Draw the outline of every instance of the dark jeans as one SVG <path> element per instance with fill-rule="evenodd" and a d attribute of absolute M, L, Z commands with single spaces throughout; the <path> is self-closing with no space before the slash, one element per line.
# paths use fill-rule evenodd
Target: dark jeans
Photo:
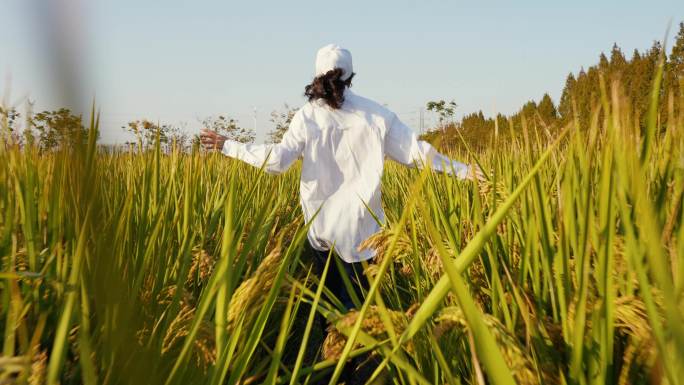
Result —
<path fill-rule="evenodd" d="M 363 267 L 361 262 L 349 263 L 344 261 L 334 252 L 331 257 L 336 258 L 330 261 L 325 282 L 325 287 L 331 291 L 342 303 L 348 310 L 355 308 L 352 298 L 343 280 L 342 274 L 335 260 L 339 261 L 345 272 L 357 297 L 362 303 L 364 299 L 362 288 L 367 292 L 369 285 L 366 277 L 363 273 Z M 321 278 L 330 251 L 321 251 L 314 249 L 309 245 L 312 253 L 317 275 Z"/>
<path fill-rule="evenodd" d="M 341 271 L 338 267 L 338 261 L 344 270 L 358 299 L 362 302 L 364 301 L 363 290 L 367 291 L 370 287 L 367 279 L 363 272 L 363 267 L 361 262 L 353 263 L 344 262 L 335 252 L 330 257 L 335 258 L 330 260 L 328 270 L 325 281 L 325 287 L 332 292 L 335 297 L 340 300 L 347 310 L 355 308 L 355 306 L 344 282 Z M 362 365 L 368 358 L 368 353 L 361 356 L 350 359 L 345 366 L 340 381 L 350 385 L 363 384 L 377 365 Z M 310 249 L 317 275 L 321 277 L 327 260 L 329 257 L 329 251 L 321 251 L 314 249 L 309 243 L 308 248 Z M 326 336 L 327 321 L 320 313 L 316 315 L 324 337 Z M 330 379 L 325 376 L 320 383 L 327 384 Z"/>

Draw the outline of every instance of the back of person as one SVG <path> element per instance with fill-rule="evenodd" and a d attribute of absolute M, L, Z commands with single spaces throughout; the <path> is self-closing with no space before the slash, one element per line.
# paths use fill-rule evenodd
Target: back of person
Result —
<path fill-rule="evenodd" d="M 375 102 L 357 95 L 349 89 L 353 76 L 351 54 L 346 50 L 334 45 L 328 45 L 317 51 L 315 77 L 304 89 L 308 100 L 295 114 L 281 142 L 277 144 L 245 144 L 232 141 L 212 131 L 204 130 L 201 135 L 202 144 L 209 149 L 220 149 L 225 155 L 242 160 L 256 167 L 263 167 L 266 172 L 276 174 L 287 170 L 296 159 L 302 158 L 300 189 L 300 201 L 306 223 L 310 224 L 307 236 L 316 273 L 321 277 L 327 263 L 329 267 L 323 284 L 347 310 L 362 302 L 369 283 L 364 273 L 363 262 L 374 256 L 374 250 L 359 250 L 359 244 L 378 231 L 385 218 L 382 206 L 380 189 L 385 157 L 410 167 L 427 167 L 463 178 L 483 178 L 480 169 L 450 159 L 440 154 L 429 144 L 419 140 L 413 131 L 399 120 L 393 112 Z M 369 363 L 368 357 L 358 356 L 346 367 L 340 380 L 350 384 L 358 382 L 354 369 Z M 326 331 L 326 319 L 317 312 L 321 329 Z M 338 265 L 329 259 L 342 258 Z M 351 287 L 344 282 L 348 277 Z"/>
<path fill-rule="evenodd" d="M 426 165 L 435 170 L 465 178 L 475 176 L 473 168 L 440 154 L 428 143 L 423 141 L 392 112 L 374 101 L 355 94 L 349 88 L 354 75 L 350 52 L 335 45 L 327 45 L 317 52 L 315 79 L 304 88 L 308 100 L 294 115 L 281 143 L 270 145 L 245 144 L 232 141 L 205 130 L 202 135 L 203 144 L 218 147 L 225 155 L 242 160 L 267 172 L 276 174 L 284 171 L 299 157 L 303 158 L 300 187 L 300 201 L 306 223 L 312 222 L 307 235 L 311 248 L 320 251 L 334 249 L 344 262 L 355 263 L 373 258 L 374 250 L 359 250 L 358 246 L 379 229 L 385 217 L 382 207 L 380 188 L 385 156 L 409 167 L 422 167 Z"/>
<path fill-rule="evenodd" d="M 334 241 L 337 251 L 345 261 L 364 260 L 372 257 L 372 250 L 356 251 L 355 246 L 380 229 L 373 215 L 384 222 L 384 215 L 381 204 L 380 185 L 384 162 L 384 145 L 388 127 L 393 118 L 391 112 L 371 100 L 361 97 L 346 88 L 342 107 L 334 110 L 320 99 L 309 102 L 300 110 L 306 129 L 306 137 L 303 155 L 300 190 L 302 207 L 307 221 L 321 207 L 314 220 L 309 238 L 313 247 L 319 249 L 329 249 Z"/>

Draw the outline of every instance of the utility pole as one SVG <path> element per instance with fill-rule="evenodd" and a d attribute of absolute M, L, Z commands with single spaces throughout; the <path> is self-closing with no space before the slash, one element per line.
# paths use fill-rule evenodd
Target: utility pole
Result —
<path fill-rule="evenodd" d="M 424 118 L 423 113 L 423 108 L 422 106 L 417 108 L 420 113 L 420 130 L 421 136 L 423 133 L 424 128 L 425 130 L 425 124 L 423 121 Z"/>

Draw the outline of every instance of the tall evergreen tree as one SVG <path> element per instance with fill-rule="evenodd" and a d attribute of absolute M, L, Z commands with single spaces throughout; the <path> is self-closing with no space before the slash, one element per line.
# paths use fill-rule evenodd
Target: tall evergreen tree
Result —
<path fill-rule="evenodd" d="M 588 124 L 591 107 L 590 99 L 593 85 L 587 72 L 582 67 L 577 78 L 577 87 L 574 96 L 576 101 L 577 115 L 579 121 L 579 125 L 582 129 L 586 128 Z"/>
<path fill-rule="evenodd" d="M 641 55 L 637 49 L 634 49 L 633 53 L 628 66 L 622 79 L 623 88 L 629 92 L 635 84 L 638 84 L 641 74 L 638 67 L 642 65 L 642 59 Z M 629 95 L 630 99 L 631 101 L 631 95 Z"/>
<path fill-rule="evenodd" d="M 555 106 L 551 98 L 548 93 L 545 93 L 542 98 L 538 105 L 537 110 L 540 116 L 545 124 L 554 124 L 558 117 L 558 114 Z"/>
<path fill-rule="evenodd" d="M 677 75 L 679 80 L 684 80 L 684 22 L 679 24 L 680 28 L 674 43 L 671 53 L 669 57 L 670 70 L 673 74 Z"/>
<path fill-rule="evenodd" d="M 651 91 L 653 87 L 658 64 L 661 58 L 663 47 L 659 41 L 655 41 L 651 47 L 643 56 L 642 75 L 645 79 L 642 83 L 640 89 L 630 90 L 633 92 L 637 92 L 636 101 L 636 107 L 641 118 L 641 125 L 644 126 L 646 122 L 646 114 L 649 108 Z M 660 98 L 661 102 L 664 100 L 661 86 L 661 90 Z"/>
<path fill-rule="evenodd" d="M 572 95 L 574 92 L 576 84 L 576 80 L 573 74 L 571 72 L 567 77 L 565 83 L 561 96 L 558 109 L 560 116 L 561 120 L 565 123 L 569 122 L 573 116 L 573 97 Z"/>
<path fill-rule="evenodd" d="M 627 64 L 626 58 L 625 57 L 621 50 L 615 42 L 612 48 L 611 52 L 610 65 L 610 71 L 612 76 L 620 76 L 625 68 Z"/>
<path fill-rule="evenodd" d="M 684 22 L 679 24 L 679 31 L 676 37 L 666 68 L 664 83 L 665 89 L 668 94 L 669 95 L 670 91 L 675 99 L 675 113 L 684 102 L 682 99 L 684 99 Z"/>
<path fill-rule="evenodd" d="M 604 53 L 603 52 L 600 54 L 599 61 L 599 69 L 606 74 L 608 74 L 610 65 L 610 63 L 608 59 Z"/>
<path fill-rule="evenodd" d="M 528 122 L 534 119 L 537 109 L 537 105 L 535 101 L 531 100 L 524 104 L 520 112 L 520 115 L 523 115 Z"/>

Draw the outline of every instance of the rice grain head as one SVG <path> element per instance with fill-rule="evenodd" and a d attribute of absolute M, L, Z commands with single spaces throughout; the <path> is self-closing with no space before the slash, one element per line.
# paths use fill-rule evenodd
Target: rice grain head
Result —
<path fill-rule="evenodd" d="M 620 383 L 629 383 L 629 373 L 631 366 L 635 363 L 642 367 L 646 368 L 650 371 L 656 362 L 658 353 L 656 348 L 645 305 L 641 299 L 634 296 L 621 296 L 615 300 L 615 323 L 616 333 L 628 337 L 628 342 L 625 351 L 625 357 L 622 369 L 620 375 Z M 654 297 L 659 304 L 660 303 L 658 292 L 654 292 Z"/>
<path fill-rule="evenodd" d="M 242 282 L 235 291 L 229 302 L 227 322 L 229 331 L 233 329 L 241 317 L 244 317 L 243 323 L 249 323 L 260 309 L 262 304 L 273 284 L 282 261 L 280 248 L 274 248 L 264 259 L 257 268 L 251 277 Z"/>
<path fill-rule="evenodd" d="M 199 286 L 207 282 L 208 278 L 210 277 L 216 262 L 216 259 L 209 255 L 206 250 L 197 247 L 193 248 L 191 265 L 186 280 L 186 285 L 193 286 L 196 284 Z"/>
<path fill-rule="evenodd" d="M 515 336 L 511 334 L 501 322 L 493 316 L 488 314 L 483 314 L 483 318 L 484 322 L 492 333 L 497 343 L 501 350 L 507 365 L 513 374 L 515 379 L 518 384 L 531 385 L 540 383 L 539 379 L 535 372 L 533 364 L 528 356 Z M 436 325 L 434 331 L 435 336 L 438 340 L 448 333 L 453 333 L 458 339 L 467 338 L 469 328 L 464 315 L 460 308 L 454 306 L 450 306 L 442 310 L 436 319 Z"/>
<path fill-rule="evenodd" d="M 346 336 L 336 328 L 334 323 L 328 329 L 328 333 L 323 344 L 323 356 L 325 359 L 338 360 L 346 343 Z M 379 311 L 376 305 L 371 305 L 368 309 L 366 315 L 361 324 L 361 329 L 370 336 L 380 340 L 385 339 L 389 337 L 380 316 Z M 403 312 L 391 310 L 387 309 L 394 329 L 397 334 L 403 333 L 408 323 L 408 320 Z M 357 310 L 351 310 L 336 321 L 340 326 L 346 329 L 351 329 L 356 322 L 359 314 Z M 354 349 L 361 347 L 361 343 L 356 343 Z M 411 346 L 407 344 L 407 350 L 412 350 Z"/>
<path fill-rule="evenodd" d="M 46 372 L 48 356 L 46 350 L 42 350 L 38 353 L 33 355 L 31 362 L 31 368 L 30 374 L 28 378 L 28 384 L 33 385 L 40 385 L 45 384 L 46 380 Z"/>
<path fill-rule="evenodd" d="M 375 255 L 372 262 L 379 265 L 385 257 L 389 248 L 391 242 L 398 229 L 383 228 L 363 241 L 357 248 L 358 251 L 369 250 L 375 250 Z M 404 276 L 409 276 L 413 274 L 413 267 L 411 262 L 413 257 L 413 252 L 410 239 L 407 231 L 399 231 L 399 235 L 393 251 L 393 259 L 395 264 L 398 265 L 399 272 Z"/>

